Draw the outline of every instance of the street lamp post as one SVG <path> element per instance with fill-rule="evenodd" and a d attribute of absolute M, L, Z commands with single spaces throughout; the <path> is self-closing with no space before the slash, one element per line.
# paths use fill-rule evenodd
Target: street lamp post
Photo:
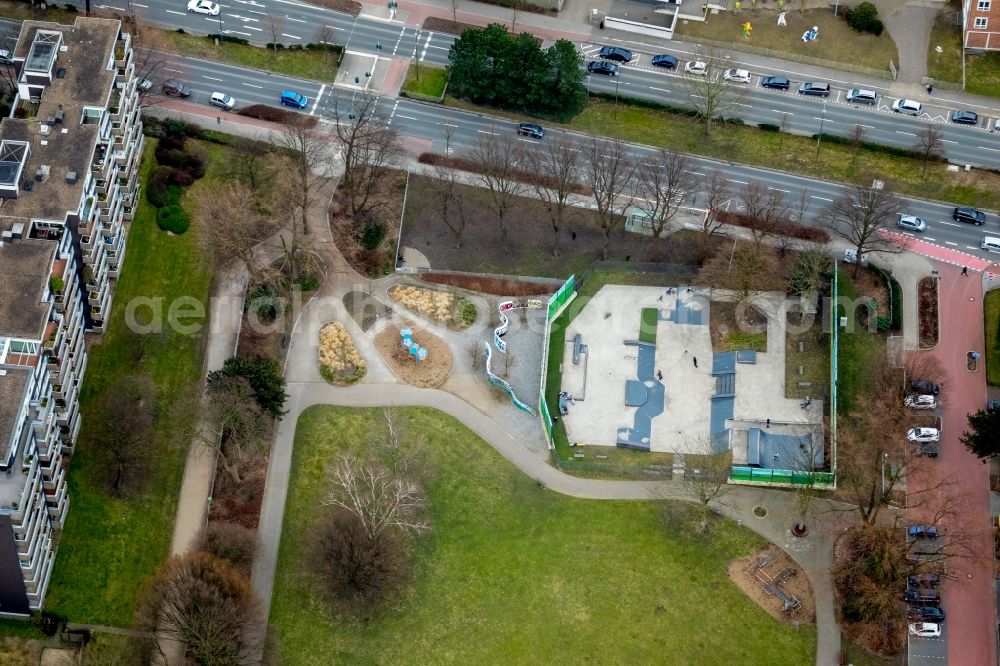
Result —
<path fill-rule="evenodd" d="M 220 10 L 219 19 L 219 38 L 221 42 L 224 33 L 223 28 L 223 17 Z"/>
<path fill-rule="evenodd" d="M 885 465 L 887 461 L 888 456 L 888 452 L 883 452 L 882 458 L 881 469 L 881 480 L 882 494 L 884 495 L 886 491 L 885 469 Z"/>
<path fill-rule="evenodd" d="M 827 107 L 827 103 L 824 99 L 823 105 L 820 128 L 817 137 L 816 157 L 818 158 L 820 150 L 820 144 L 825 122 L 825 118 Z"/>
<path fill-rule="evenodd" d="M 615 75 L 615 102 L 613 115 L 613 119 L 617 119 L 617 111 L 619 91 L 619 76 Z"/>

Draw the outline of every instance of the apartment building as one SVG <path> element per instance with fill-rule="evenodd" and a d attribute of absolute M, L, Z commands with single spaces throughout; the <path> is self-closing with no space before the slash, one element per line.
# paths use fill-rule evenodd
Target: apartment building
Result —
<path fill-rule="evenodd" d="M 963 45 L 966 51 L 976 53 L 1000 50 L 1000 0 L 968 0 L 963 0 Z M 999 3 L 994 6 L 993 1 Z"/>
<path fill-rule="evenodd" d="M 81 17 L 72 25 L 25 21 L 13 55 L 17 86 L 14 109 L 0 124 L 0 616 L 21 617 L 42 608 L 68 506 L 64 458 L 72 454 L 80 427 L 78 394 L 88 360 L 84 332 L 103 332 L 125 250 L 126 227 L 138 198 L 137 168 L 143 142 L 131 38 L 117 21 Z"/>

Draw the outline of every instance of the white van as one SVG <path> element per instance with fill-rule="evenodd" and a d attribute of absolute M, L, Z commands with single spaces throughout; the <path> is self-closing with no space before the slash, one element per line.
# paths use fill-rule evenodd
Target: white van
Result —
<path fill-rule="evenodd" d="M 852 89 L 847 92 L 846 98 L 847 102 L 860 104 L 875 105 L 877 101 L 877 94 L 875 91 L 864 89 Z"/>
<path fill-rule="evenodd" d="M 996 237 L 985 237 L 981 244 L 981 249 L 986 250 L 991 252 L 995 252 L 1000 253 L 1000 238 Z"/>
<path fill-rule="evenodd" d="M 218 107 L 228 111 L 233 109 L 236 102 L 231 96 L 220 92 L 213 92 L 210 99 L 210 105 Z"/>

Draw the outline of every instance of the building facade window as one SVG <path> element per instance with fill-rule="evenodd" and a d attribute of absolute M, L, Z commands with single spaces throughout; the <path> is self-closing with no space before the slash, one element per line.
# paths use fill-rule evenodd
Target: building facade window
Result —
<path fill-rule="evenodd" d="M 974 27 L 977 29 L 983 29 L 987 28 L 988 22 L 988 18 L 984 17 L 976 17 Z"/>
<path fill-rule="evenodd" d="M 977 9 L 979 11 L 989 11 L 991 4 L 991 0 L 978 0 Z"/>

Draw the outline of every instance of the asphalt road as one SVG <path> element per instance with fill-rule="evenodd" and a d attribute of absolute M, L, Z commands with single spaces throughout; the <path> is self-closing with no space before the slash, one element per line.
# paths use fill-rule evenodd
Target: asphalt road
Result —
<path fill-rule="evenodd" d="M 743 98 L 725 114 L 753 123 L 783 124 L 782 116 L 787 113 L 786 126 L 789 132 L 811 135 L 820 132 L 849 137 L 856 124 L 865 127 L 866 140 L 899 148 L 913 148 L 925 122 L 941 128 L 944 152 L 952 162 L 1000 169 L 1000 134 L 988 131 L 1000 117 L 997 109 L 976 109 L 980 117 L 976 127 L 951 124 L 952 106 L 927 104 L 918 118 L 902 116 L 891 111 L 892 102 L 884 83 L 844 74 L 842 80 L 827 80 L 834 88 L 825 106 L 821 99 L 801 97 L 793 90 L 804 78 L 791 71 L 759 71 L 751 65 L 746 65 L 754 75 Z M 321 25 L 334 29 L 333 42 L 345 43 L 353 50 L 384 53 L 388 55 L 417 58 L 431 65 L 445 65 L 453 36 L 405 26 L 400 22 L 352 16 L 288 0 L 230 0 L 220 3 L 221 13 L 215 17 L 187 12 L 184 0 L 150 0 L 132 3 L 136 14 L 148 23 L 167 28 L 182 28 L 197 35 L 218 32 L 239 36 L 260 44 L 277 40 L 287 44 L 316 42 Z M 650 65 L 651 53 L 637 53 L 632 62 L 623 66 L 620 77 L 589 76 L 588 87 L 592 90 L 690 107 L 692 91 L 681 74 L 663 71 Z M 876 108 L 848 104 L 844 98 L 848 89 L 860 86 L 873 89 L 881 95 Z M 762 75 L 784 75 L 794 83 L 790 92 L 761 89 L 759 83 Z M 595 55 L 600 44 L 579 44 L 584 57 Z M 127 12 L 126 0 L 117 0 L 103 6 Z M 682 65 L 696 54 L 674 50 Z"/>

